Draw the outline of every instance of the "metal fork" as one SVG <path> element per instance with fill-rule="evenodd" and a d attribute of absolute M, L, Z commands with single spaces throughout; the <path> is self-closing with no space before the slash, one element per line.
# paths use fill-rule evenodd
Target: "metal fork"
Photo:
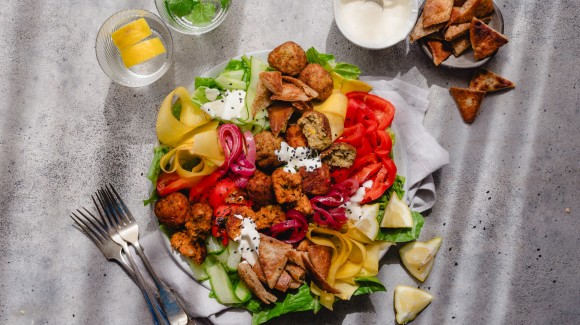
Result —
<path fill-rule="evenodd" d="M 110 222 L 111 222 L 122 239 L 133 246 L 145 265 L 159 291 L 163 307 L 168 320 L 173 325 L 184 325 L 188 323 L 188 316 L 174 292 L 161 282 L 149 262 L 139 242 L 139 232 L 138 225 L 133 216 L 113 186 L 110 184 L 99 191 L 104 200 L 107 207 L 106 213 Z"/>
<path fill-rule="evenodd" d="M 77 208 L 77 212 L 83 217 L 80 217 L 73 212 L 70 217 L 81 230 L 83 232 L 88 236 L 99 249 L 107 259 L 117 261 L 124 270 L 138 285 L 141 290 L 156 324 L 159 324 L 158 317 L 159 317 L 155 311 L 160 312 L 160 307 L 148 289 L 140 284 L 135 274 L 129 265 L 124 259 L 122 253 L 122 247 L 113 241 L 106 231 L 104 225 L 92 214 L 84 207 L 86 214 Z"/>

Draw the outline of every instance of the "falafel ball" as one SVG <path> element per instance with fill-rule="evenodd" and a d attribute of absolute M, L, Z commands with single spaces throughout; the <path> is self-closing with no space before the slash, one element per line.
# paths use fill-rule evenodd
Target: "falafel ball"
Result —
<path fill-rule="evenodd" d="M 177 232 L 172 235 L 170 242 L 172 247 L 177 250 L 183 255 L 192 259 L 197 266 L 203 263 L 206 257 L 207 253 L 206 246 L 204 241 L 200 239 L 192 239 L 189 235 L 184 232 Z"/>
<path fill-rule="evenodd" d="M 301 128 L 304 135 L 307 139 L 310 148 L 316 150 L 321 151 L 329 147 L 332 143 L 331 129 L 329 121 L 325 114 L 317 111 L 310 111 L 304 113 L 298 121 L 298 124 Z"/>
<path fill-rule="evenodd" d="M 155 205 L 154 212 L 160 222 L 172 228 L 176 228 L 184 224 L 187 217 L 190 212 L 190 204 L 188 198 L 183 194 L 179 192 L 174 192 L 158 200 Z"/>
<path fill-rule="evenodd" d="M 265 169 L 272 169 L 281 165 L 282 163 L 278 158 L 275 153 L 275 151 L 280 149 L 281 145 L 282 139 L 274 136 L 271 131 L 263 131 L 255 135 L 254 139 L 256 144 L 256 163 L 258 167 Z"/>
<path fill-rule="evenodd" d="M 202 203 L 197 203 L 192 205 L 189 213 L 185 223 L 185 227 L 189 235 L 193 238 L 197 238 L 204 239 L 211 230 L 213 209 L 209 205 Z"/>
<path fill-rule="evenodd" d="M 321 65 L 315 63 L 311 63 L 306 66 L 299 74 L 299 79 L 315 90 L 318 94 L 317 99 L 322 101 L 328 98 L 332 94 L 333 88 L 333 81 L 330 73 L 325 70 Z"/>
<path fill-rule="evenodd" d="M 289 146 L 294 147 L 292 148 L 303 147 L 308 147 L 308 143 L 307 139 L 303 133 L 301 127 L 298 125 L 292 125 L 287 128 L 285 135 L 285 139 Z"/>
<path fill-rule="evenodd" d="M 268 56 L 268 62 L 270 66 L 284 74 L 292 76 L 298 75 L 308 63 L 305 51 L 299 45 L 292 41 L 288 41 L 280 45 L 271 51 Z"/>
<path fill-rule="evenodd" d="M 258 208 L 275 202 L 273 190 L 272 177 L 258 170 L 256 170 L 252 177 L 248 181 L 246 188 L 249 198 L 253 201 L 254 206 Z"/>

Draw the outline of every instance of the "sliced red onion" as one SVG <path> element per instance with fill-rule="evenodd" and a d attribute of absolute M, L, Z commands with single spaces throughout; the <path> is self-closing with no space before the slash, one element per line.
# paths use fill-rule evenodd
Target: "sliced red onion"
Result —
<path fill-rule="evenodd" d="M 327 226 L 334 229 L 340 229 L 347 221 L 346 210 L 340 206 L 349 201 L 351 196 L 355 194 L 358 189 L 358 182 L 355 180 L 349 179 L 341 183 L 334 185 L 330 192 L 327 195 L 314 197 L 310 201 L 314 211 L 313 219 L 316 224 L 323 226 Z"/>
<path fill-rule="evenodd" d="M 294 209 L 290 209 L 286 214 L 288 220 L 278 223 L 270 227 L 271 234 L 274 238 L 283 235 L 288 238 L 282 240 L 285 242 L 291 244 L 296 243 L 300 241 L 305 237 L 308 230 L 308 223 L 304 215 L 300 212 Z M 290 230 L 292 231 L 290 235 L 287 235 Z"/>
<path fill-rule="evenodd" d="M 254 174 L 256 167 L 255 168 L 256 147 L 252 132 L 246 132 L 242 135 L 240 130 L 235 124 L 223 124 L 218 131 L 219 139 L 226 158 L 223 166 L 225 170 L 230 170 L 232 174 L 230 177 L 235 181 L 236 185 L 241 188 L 245 188 L 250 177 Z M 244 139 L 246 146 L 246 153 L 243 152 L 244 144 Z"/>

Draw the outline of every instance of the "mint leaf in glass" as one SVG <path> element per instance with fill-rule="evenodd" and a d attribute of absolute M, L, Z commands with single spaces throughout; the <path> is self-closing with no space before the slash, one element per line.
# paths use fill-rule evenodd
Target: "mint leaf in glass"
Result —
<path fill-rule="evenodd" d="M 192 12 L 188 14 L 185 18 L 191 22 L 195 25 L 203 25 L 211 23 L 216 11 L 216 6 L 212 3 L 199 3 L 195 5 L 194 4 Z"/>
<path fill-rule="evenodd" d="M 188 15 L 192 10 L 194 6 L 195 2 L 194 0 L 168 0 L 168 5 L 169 9 L 175 16 L 182 17 Z"/>

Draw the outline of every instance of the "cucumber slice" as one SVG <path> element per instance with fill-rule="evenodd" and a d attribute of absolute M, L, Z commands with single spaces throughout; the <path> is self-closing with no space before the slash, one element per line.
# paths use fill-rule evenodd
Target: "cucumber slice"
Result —
<path fill-rule="evenodd" d="M 224 249 L 221 253 L 215 255 L 216 259 L 223 264 L 226 265 L 227 262 L 230 254 L 229 255 L 228 249 Z"/>
<path fill-rule="evenodd" d="M 251 299 L 252 295 L 249 289 L 243 281 L 239 281 L 236 286 L 235 289 L 235 293 L 238 299 L 239 299 L 243 302 L 246 302 Z"/>
<path fill-rule="evenodd" d="M 225 248 L 218 239 L 212 236 L 208 236 L 205 241 L 206 246 L 208 255 L 209 254 L 218 254 L 225 250 Z"/>
<path fill-rule="evenodd" d="M 246 109 L 245 113 L 240 120 L 244 121 L 248 121 L 252 119 L 250 115 L 252 108 L 253 103 L 256 96 L 256 92 L 259 79 L 259 74 L 264 71 L 268 68 L 268 63 L 252 55 L 250 62 L 250 79 L 248 87 L 246 94 Z"/>
<path fill-rule="evenodd" d="M 241 302 L 235 293 L 234 288 L 223 265 L 220 263 L 216 263 L 206 268 L 206 271 L 209 277 L 212 289 L 215 294 L 216 298 L 220 303 L 225 304 L 232 304 Z"/>
<path fill-rule="evenodd" d="M 240 245 L 239 242 L 231 241 L 228 245 L 228 250 L 229 256 L 227 261 L 225 265 L 228 270 L 231 271 L 236 271 L 237 267 L 241 260 L 242 254 L 238 250 Z"/>
<path fill-rule="evenodd" d="M 199 265 L 195 264 L 192 259 L 188 259 L 188 262 L 194 278 L 195 279 L 199 281 L 203 281 L 209 279 L 209 277 L 206 271 L 206 268 L 213 264 L 215 264 L 215 259 L 214 259 L 210 256 L 209 255 L 201 265 Z"/>
<path fill-rule="evenodd" d="M 244 74 L 244 70 L 235 70 L 231 71 L 227 71 L 222 73 L 217 77 L 216 76 L 215 81 L 222 89 L 238 89 L 242 90 L 246 89 L 246 83 L 243 79 Z"/>

